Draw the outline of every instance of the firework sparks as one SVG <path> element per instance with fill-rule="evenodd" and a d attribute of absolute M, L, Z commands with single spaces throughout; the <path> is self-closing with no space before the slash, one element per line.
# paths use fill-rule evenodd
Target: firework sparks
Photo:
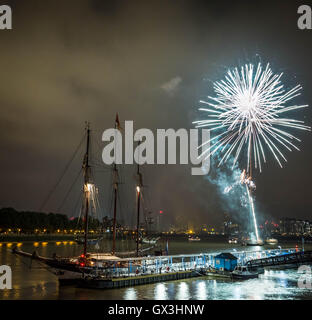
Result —
<path fill-rule="evenodd" d="M 225 79 L 214 83 L 215 97 L 208 96 L 207 102 L 203 100 L 199 102 L 209 107 L 198 109 L 208 113 L 208 119 L 195 121 L 196 127 L 207 127 L 218 133 L 201 146 L 210 143 L 209 147 L 200 156 L 207 158 L 218 152 L 222 154 L 219 166 L 228 160 L 230 156 L 234 156 L 233 168 L 243 150 L 243 146 L 247 146 L 247 169 L 252 164 L 261 171 L 262 162 L 266 162 L 266 146 L 282 168 L 282 160 L 287 161 L 281 149 L 285 148 L 290 151 L 300 149 L 293 143 L 301 141 L 296 137 L 286 130 L 289 129 L 312 130 L 309 126 L 304 125 L 303 121 L 285 117 L 284 113 L 309 106 L 303 105 L 289 104 L 291 100 L 300 95 L 302 87 L 298 85 L 289 90 L 285 90 L 281 80 L 282 74 L 274 74 L 268 64 L 264 69 L 260 63 L 256 67 L 252 64 L 247 64 L 240 69 L 236 68 L 227 72 Z"/>
<path fill-rule="evenodd" d="M 200 103 L 208 107 L 198 109 L 208 113 L 208 119 L 195 121 L 196 127 L 208 127 L 212 131 L 218 132 L 211 139 L 203 143 L 200 147 L 210 144 L 200 156 L 205 159 L 215 154 L 220 157 L 219 166 L 233 156 L 233 170 L 243 150 L 247 150 L 247 173 L 244 169 L 240 177 L 240 183 L 245 185 L 258 244 L 260 241 L 252 192 L 256 187 L 251 175 L 252 163 L 261 173 L 262 169 L 262 162 L 266 162 L 266 149 L 270 152 L 282 168 L 282 160 L 287 161 L 282 151 L 283 147 L 289 151 L 300 149 L 293 143 L 301 140 L 290 133 L 290 129 L 311 130 L 309 126 L 304 125 L 304 122 L 283 115 L 288 112 L 307 107 L 309 105 L 296 105 L 289 102 L 299 95 L 302 88 L 300 84 L 289 90 L 285 89 L 281 81 L 282 74 L 274 74 L 268 64 L 264 69 L 260 63 L 256 66 L 247 64 L 239 69 L 228 70 L 225 79 L 214 83 L 215 97 L 208 96 L 208 101 L 201 100 Z M 225 193 L 230 192 L 234 186 L 226 186 Z"/>
<path fill-rule="evenodd" d="M 246 171 L 245 168 L 241 174 L 240 179 L 241 184 L 244 184 L 248 186 L 250 188 L 248 189 L 255 190 L 256 188 L 256 186 L 254 182 L 251 178 L 251 176 L 248 176 L 246 173 Z"/>

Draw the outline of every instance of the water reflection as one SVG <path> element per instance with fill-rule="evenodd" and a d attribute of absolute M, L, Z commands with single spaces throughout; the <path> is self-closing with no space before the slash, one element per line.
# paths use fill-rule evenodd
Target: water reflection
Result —
<path fill-rule="evenodd" d="M 125 300 L 137 300 L 137 293 L 135 289 L 133 288 L 127 288 L 125 292 L 124 299 Z"/>
<path fill-rule="evenodd" d="M 178 285 L 176 299 L 179 300 L 189 300 L 191 298 L 190 295 L 189 290 L 189 286 L 186 282 L 182 282 Z"/>
<path fill-rule="evenodd" d="M 208 299 L 207 292 L 207 281 L 203 281 L 205 280 L 201 281 L 198 281 L 196 284 L 196 297 L 194 297 L 198 300 L 206 300 Z"/>
<path fill-rule="evenodd" d="M 239 287 L 235 287 L 233 291 L 233 299 L 236 300 L 241 300 L 241 288 Z"/>
<path fill-rule="evenodd" d="M 169 299 L 167 292 L 167 289 L 165 284 L 163 283 L 157 283 L 154 290 L 155 294 L 155 300 L 165 300 Z"/>

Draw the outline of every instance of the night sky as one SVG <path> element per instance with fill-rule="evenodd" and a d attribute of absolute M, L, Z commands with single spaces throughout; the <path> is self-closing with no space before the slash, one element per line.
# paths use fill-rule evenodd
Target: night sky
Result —
<path fill-rule="evenodd" d="M 13 207 L 19 210 L 38 210 L 76 148 L 84 132 L 84 121 L 90 120 L 94 135 L 94 155 L 100 157 L 100 148 L 104 146 L 99 137 L 105 129 L 113 127 L 116 111 L 123 127 L 124 120 L 134 120 L 136 129 L 143 128 L 193 128 L 192 122 L 200 117 L 197 101 L 212 92 L 212 81 L 220 79 L 228 68 L 248 62 L 269 62 L 274 72 L 284 72 L 283 81 L 288 88 L 300 83 L 303 87 L 302 95 L 295 102 L 312 105 L 312 30 L 298 30 L 297 25 L 297 9 L 301 2 L 291 1 L 244 1 L 117 1 L 90 0 L 86 1 L 7 1 L 0 2 L 11 6 L 13 13 L 13 30 L 0 30 L 0 65 L 1 69 L 0 100 L 1 111 L 0 124 L 1 168 L 0 207 Z M 167 223 L 219 225 L 223 220 L 225 211 L 215 187 L 204 177 L 191 176 L 189 165 L 153 166 L 142 167 L 153 211 L 163 210 Z M 271 157 L 262 175 L 256 175 L 257 189 L 256 206 L 260 216 L 276 219 L 283 217 L 311 218 L 312 205 L 311 186 L 312 134 L 297 132 L 302 141 L 300 147 L 302 151 L 287 153 L 288 162 L 282 170 Z M 133 217 L 135 205 L 134 177 L 135 166 L 127 166 L 122 173 L 124 182 L 121 188 L 122 216 L 127 220 Z M 43 208 L 47 212 L 56 212 L 81 165 L 82 153 L 75 158 L 73 173 L 69 172 L 56 193 Z M 105 214 L 110 214 L 110 171 L 106 167 L 99 175 L 102 187 L 99 191 Z M 311 107 L 295 113 L 295 118 L 304 119 L 311 126 Z M 72 197 L 60 210 L 72 217 L 76 200 Z"/>

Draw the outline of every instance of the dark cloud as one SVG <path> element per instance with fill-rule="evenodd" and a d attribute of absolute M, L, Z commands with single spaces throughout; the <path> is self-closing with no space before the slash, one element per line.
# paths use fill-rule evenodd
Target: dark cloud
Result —
<path fill-rule="evenodd" d="M 1 116 L 0 120 L 1 132 L 1 206 L 13 206 L 19 209 L 37 209 L 59 175 L 82 135 L 85 120 L 90 120 L 100 146 L 100 132 L 113 125 L 115 113 L 119 113 L 121 120 L 135 120 L 135 128 L 191 128 L 193 119 L 200 116 L 196 109 L 196 103 L 204 95 L 211 93 L 211 81 L 222 77 L 226 67 L 261 58 L 265 62 L 270 61 L 275 72 L 284 71 L 286 82 L 290 85 L 298 81 L 304 86 L 302 101 L 311 105 L 311 32 L 297 30 L 297 3 L 282 1 L 256 3 L 248 1 L 99 1 L 5 1 L 13 7 L 13 31 L 0 31 L 1 50 L 0 55 L 1 78 L 0 93 Z M 203 178 L 191 176 L 189 166 L 152 166 L 144 169 L 152 196 L 154 212 L 163 209 L 172 222 L 179 220 L 186 222 L 215 224 L 221 222 L 223 211 L 216 190 Z M 311 134 L 302 135 L 302 153 L 294 152 L 288 155 L 288 162 L 283 170 L 270 163 L 262 175 L 257 176 L 257 200 L 263 212 L 274 217 L 285 216 L 309 217 L 312 204 L 310 194 Z M 132 211 L 134 206 L 132 187 L 134 168 L 125 168 L 125 179 L 129 185 L 123 185 L 126 200 Z M 169 95 L 160 88 L 177 77 L 181 80 L 174 95 Z M 62 199 L 62 193 L 47 204 L 46 210 L 55 211 Z M 311 110 L 305 110 L 306 121 L 311 124 Z M 69 185 L 73 176 L 69 176 L 64 184 Z M 109 196 L 104 194 L 104 202 L 109 203 Z M 79 170 L 79 158 L 76 165 Z"/>

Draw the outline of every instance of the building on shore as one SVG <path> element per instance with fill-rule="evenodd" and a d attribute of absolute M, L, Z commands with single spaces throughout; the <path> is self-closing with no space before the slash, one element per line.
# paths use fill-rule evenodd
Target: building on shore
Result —
<path fill-rule="evenodd" d="M 281 218 L 279 224 L 279 228 L 280 234 L 285 235 L 311 235 L 312 229 L 312 222 L 308 221 L 309 220 L 304 220 L 292 218 Z"/>

